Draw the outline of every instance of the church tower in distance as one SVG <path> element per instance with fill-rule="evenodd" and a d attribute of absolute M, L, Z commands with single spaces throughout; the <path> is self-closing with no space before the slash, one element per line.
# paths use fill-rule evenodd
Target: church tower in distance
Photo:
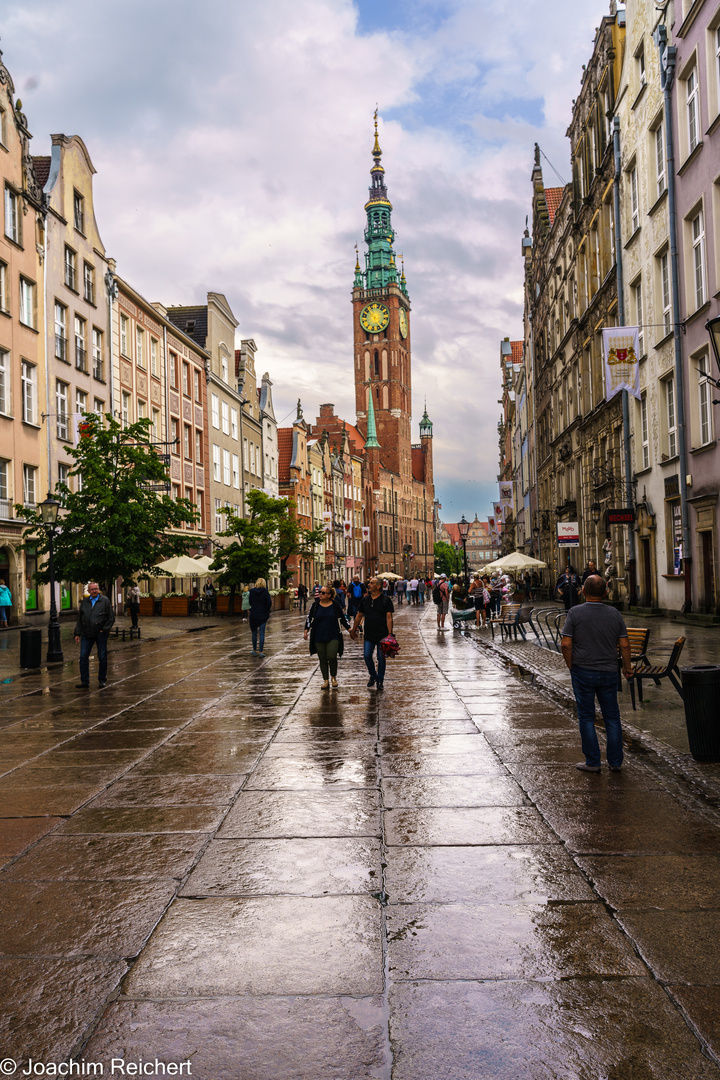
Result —
<path fill-rule="evenodd" d="M 392 208 L 388 196 L 378 135 L 376 110 L 371 183 L 365 208 L 367 221 L 364 236 L 367 247 L 364 271 L 357 256 L 353 289 L 354 356 L 357 426 L 365 437 L 368 433 L 368 394 L 372 395 L 377 440 L 382 447 L 383 466 L 409 484 L 412 480 L 411 431 L 411 387 L 410 304 L 404 272 L 398 273 L 393 247 L 394 233 L 391 220 Z"/>

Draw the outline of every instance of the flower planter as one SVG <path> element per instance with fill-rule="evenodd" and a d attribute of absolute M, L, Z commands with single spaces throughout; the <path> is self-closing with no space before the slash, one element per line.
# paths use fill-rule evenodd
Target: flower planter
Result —
<path fill-rule="evenodd" d="M 140 597 L 139 604 L 139 617 L 153 617 L 155 613 L 155 598 L 151 596 L 149 597 Z"/>
<path fill-rule="evenodd" d="M 182 617 L 188 615 L 188 597 L 163 597 L 162 602 L 162 617 Z"/>
<path fill-rule="evenodd" d="M 229 611 L 229 595 L 218 595 L 216 599 L 216 612 L 220 614 L 227 614 Z M 236 594 L 234 599 L 233 614 L 241 614 L 242 608 L 242 594 Z"/>

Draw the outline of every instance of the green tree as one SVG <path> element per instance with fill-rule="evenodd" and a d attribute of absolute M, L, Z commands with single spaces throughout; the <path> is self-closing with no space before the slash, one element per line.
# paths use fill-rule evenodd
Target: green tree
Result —
<path fill-rule="evenodd" d="M 260 490 L 252 489 L 245 498 L 246 517 L 237 516 L 227 505 L 222 511 L 226 516 L 227 528 L 218 535 L 231 538 L 231 543 L 216 550 L 212 569 L 221 571 L 218 581 L 221 586 L 230 588 L 229 612 L 233 611 L 235 591 L 246 583 L 253 582 L 259 577 L 267 578 L 271 570 L 278 562 L 283 563 L 293 554 L 311 558 L 317 545 L 323 542 L 324 530 L 320 528 L 313 530 L 304 529 L 290 515 L 290 508 L 295 505 L 288 498 L 275 498 Z"/>
<path fill-rule="evenodd" d="M 461 566 L 461 557 L 459 552 L 456 548 L 444 541 L 434 543 L 434 549 L 435 567 L 437 573 L 444 573 L 448 575 L 460 572 Z"/>
<path fill-rule="evenodd" d="M 58 519 L 59 528 L 53 539 L 55 578 L 74 582 L 96 580 L 112 599 L 112 584 L 118 577 L 127 582 L 139 576 L 158 576 L 156 564 L 173 556 L 185 554 L 192 540 L 186 535 L 169 531 L 197 521 L 197 514 L 193 504 L 184 499 L 175 500 L 159 488 L 169 483 L 169 468 L 151 441 L 151 422 L 146 418 L 124 428 L 109 414 L 102 418 L 94 414 L 84 414 L 78 445 L 67 452 L 75 459 L 69 475 L 76 478 L 75 491 L 63 483 L 56 484 L 55 493 L 63 508 Z M 39 510 L 30 510 L 19 505 L 15 509 L 29 523 L 22 537 L 42 555 L 47 553 L 48 541 Z M 35 575 L 40 583 L 49 581 L 48 567 L 44 566 Z"/>

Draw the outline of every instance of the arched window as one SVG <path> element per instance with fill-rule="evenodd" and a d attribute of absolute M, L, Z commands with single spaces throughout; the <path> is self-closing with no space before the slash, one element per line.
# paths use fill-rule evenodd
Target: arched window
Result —
<path fill-rule="evenodd" d="M 377 348 L 374 352 L 374 372 L 375 376 L 379 376 L 380 372 L 379 359 L 379 354 Z"/>

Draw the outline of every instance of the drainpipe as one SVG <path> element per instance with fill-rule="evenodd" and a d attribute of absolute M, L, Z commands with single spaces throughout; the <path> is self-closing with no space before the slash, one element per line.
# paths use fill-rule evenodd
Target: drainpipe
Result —
<path fill-rule="evenodd" d="M 47 206 L 46 197 L 43 192 L 43 208 L 41 212 L 43 233 L 42 255 L 43 269 L 43 327 L 44 349 L 44 361 L 46 385 L 46 416 L 47 456 L 48 474 L 47 493 L 53 492 L 54 488 L 52 473 L 51 410 L 51 391 L 50 387 L 51 377 L 49 361 L 48 338 L 48 319 L 47 314 L 48 298 L 47 281 L 48 277 L 47 264 L 49 216 L 47 212 Z"/>
<path fill-rule="evenodd" d="M 625 326 L 624 289 L 621 232 L 620 195 L 621 162 L 620 141 L 620 125 L 619 116 L 614 116 L 612 128 L 615 170 L 614 185 L 615 249 L 617 287 L 618 325 Z M 629 395 L 627 390 L 622 390 L 622 401 L 624 460 L 624 467 L 626 487 L 626 500 L 629 508 L 634 510 L 634 493 L 632 479 L 633 474 L 630 439 Z M 636 590 L 636 567 L 634 523 L 628 526 L 628 606 L 635 605 L 637 601 Z"/>
<path fill-rule="evenodd" d="M 679 482 L 681 501 L 681 515 L 683 542 L 683 563 L 685 594 L 683 613 L 692 612 L 692 551 L 689 532 L 687 483 L 688 469 L 685 429 L 685 406 L 681 332 L 684 328 L 680 316 L 679 279 L 675 177 L 671 92 L 674 80 L 677 47 L 667 45 L 667 27 L 661 23 L 655 31 L 655 40 L 659 51 L 661 75 L 661 86 L 663 90 L 668 186 L 669 239 L 671 271 L 674 336 L 674 353 L 679 455 Z"/>

